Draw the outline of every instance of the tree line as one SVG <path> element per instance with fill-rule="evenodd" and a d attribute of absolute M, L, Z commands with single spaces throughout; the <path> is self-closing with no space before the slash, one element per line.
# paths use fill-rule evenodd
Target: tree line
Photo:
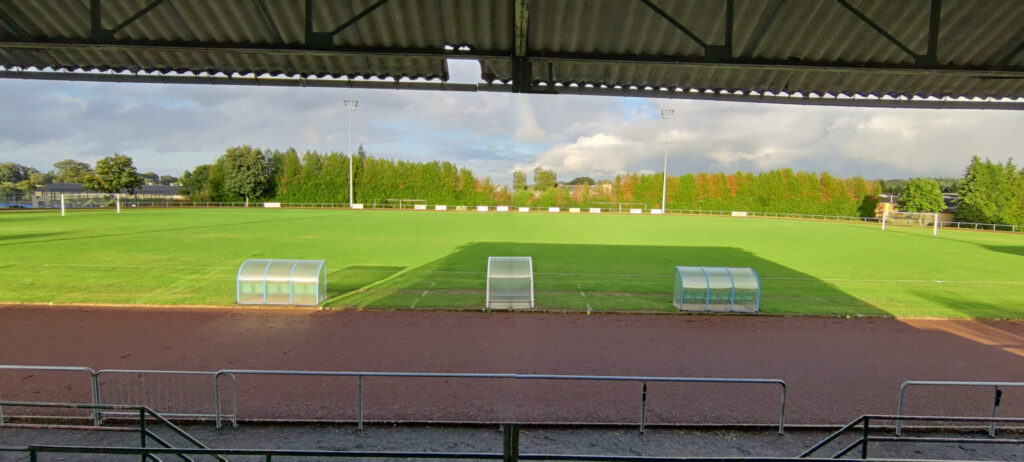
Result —
<path fill-rule="evenodd" d="M 212 164 L 201 165 L 190 171 L 185 171 L 181 178 L 182 193 L 197 201 L 238 201 L 265 200 L 300 203 L 349 203 L 349 158 L 345 153 L 307 151 L 300 156 L 296 150 L 265 150 L 246 145 L 230 148 Z M 507 203 L 509 198 L 506 187 L 494 185 L 488 178 L 478 179 L 468 168 L 460 168 L 449 162 L 407 162 L 368 156 L 360 146 L 353 161 L 355 202 L 384 204 L 390 199 L 420 199 L 430 203 L 473 204 Z"/>
<path fill-rule="evenodd" d="M 937 212 L 946 208 L 942 193 L 952 191 L 959 193 L 956 219 L 960 221 L 1024 225 L 1024 169 L 1019 169 L 1012 161 L 994 162 L 974 156 L 962 178 L 866 180 L 861 177 L 838 178 L 826 173 L 796 171 L 786 168 L 759 173 L 696 173 L 667 178 L 666 208 L 689 210 L 727 210 L 855 216 L 874 216 L 879 195 L 888 191 L 899 194 L 901 211 Z M 117 154 L 100 160 L 94 168 L 87 163 L 67 159 L 54 164 L 54 169 L 46 173 L 13 162 L 0 163 L 0 189 L 29 191 L 30 186 L 56 182 L 84 183 L 87 189 L 109 192 L 133 190 L 143 183 L 180 184 L 181 192 L 193 200 L 232 202 L 258 200 L 303 203 L 349 203 L 349 156 L 341 152 L 266 150 L 246 145 L 230 147 L 213 163 L 186 170 L 180 179 L 151 173 L 138 174 L 130 157 Z M 396 199 L 419 199 L 431 204 L 593 207 L 617 203 L 656 208 L 661 204 L 662 174 L 630 173 L 599 181 L 583 176 L 562 184 L 554 171 L 538 167 L 533 170 L 533 183 L 528 183 L 528 172 L 513 171 L 512 189 L 475 176 L 472 171 L 449 162 L 412 162 L 368 156 L 361 146 L 353 158 L 355 202 L 383 204 Z"/>
<path fill-rule="evenodd" d="M 156 184 L 163 179 L 169 185 L 177 180 L 173 177 L 161 177 L 151 172 L 138 174 L 131 157 L 115 153 L 96 162 L 95 169 L 88 163 L 67 159 L 54 163 L 54 170 L 44 173 L 34 168 L 10 162 L 0 163 L 0 192 L 12 192 L 25 193 L 43 185 L 55 183 L 81 183 L 85 189 L 99 192 L 114 193 L 124 192 L 132 195 L 142 184 Z"/>
<path fill-rule="evenodd" d="M 0 163 L 0 192 L 27 192 L 43 185 L 57 183 L 80 183 L 85 184 L 97 178 L 96 170 L 88 163 L 66 158 L 53 164 L 53 169 L 46 172 L 42 172 L 35 168 L 12 162 L 6 162 Z M 132 164 L 131 169 L 126 179 L 130 185 L 135 183 L 135 175 L 139 180 L 138 185 L 172 185 L 178 182 L 178 177 L 166 175 L 159 175 L 153 172 L 138 173 Z M 97 164 L 97 168 L 103 170 L 118 157 L 126 158 L 129 162 L 121 168 L 125 168 L 131 164 L 131 157 L 116 154 L 100 160 Z M 102 187 L 102 182 L 92 184 L 98 188 Z M 124 164 L 125 160 L 119 160 L 118 163 Z"/>
<path fill-rule="evenodd" d="M 394 199 L 420 199 L 432 204 L 592 207 L 613 203 L 633 203 L 652 208 L 660 206 L 662 178 L 660 174 L 627 174 L 599 182 L 583 176 L 565 184 L 558 183 L 555 171 L 539 168 L 533 171 L 533 184 L 527 184 L 527 173 L 520 171 L 513 172 L 513 190 L 474 175 L 472 171 L 449 162 L 411 162 L 367 156 L 361 146 L 354 158 L 355 202 L 382 204 Z M 687 174 L 668 178 L 667 207 L 673 209 L 735 210 L 873 216 L 879 190 L 877 183 L 858 177 L 843 179 L 824 173 L 795 172 L 789 168 L 756 174 L 750 173 Z M 295 150 L 264 150 L 247 145 L 230 148 L 212 164 L 201 165 L 181 176 L 182 192 L 199 201 L 239 201 L 262 200 L 303 203 L 348 203 L 348 157 L 345 153 L 307 151 L 300 156 Z"/>

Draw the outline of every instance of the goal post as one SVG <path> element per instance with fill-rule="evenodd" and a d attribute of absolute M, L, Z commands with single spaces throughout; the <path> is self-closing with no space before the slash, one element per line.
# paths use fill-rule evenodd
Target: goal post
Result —
<path fill-rule="evenodd" d="M 61 216 L 65 216 L 69 209 L 114 209 L 116 213 L 120 213 L 121 205 L 121 194 L 117 193 L 98 193 L 94 192 L 76 193 L 72 192 L 70 193 L 61 193 L 59 197 L 59 207 L 61 212 Z"/>
<path fill-rule="evenodd" d="M 882 230 L 885 231 L 887 227 L 895 225 L 899 226 L 918 227 L 931 227 L 933 236 L 937 236 L 940 220 L 939 214 L 935 212 L 910 212 L 884 211 L 882 219 Z"/>

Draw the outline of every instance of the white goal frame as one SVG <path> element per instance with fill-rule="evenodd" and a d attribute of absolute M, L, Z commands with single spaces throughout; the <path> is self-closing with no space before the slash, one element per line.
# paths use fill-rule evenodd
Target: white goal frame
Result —
<path fill-rule="evenodd" d="M 883 213 L 882 222 L 882 231 L 886 230 L 890 214 L 898 214 L 913 217 L 927 217 L 932 220 L 933 236 L 937 236 L 940 218 L 939 213 L 935 212 L 892 212 L 887 210 Z"/>
<path fill-rule="evenodd" d="M 120 201 L 121 195 L 120 193 L 95 193 L 90 192 L 86 193 L 60 193 L 60 210 L 62 218 L 66 213 L 66 199 L 75 198 L 87 198 L 87 203 L 91 203 L 94 198 L 98 199 L 113 196 L 115 205 L 116 213 L 120 214 L 121 205 Z"/>

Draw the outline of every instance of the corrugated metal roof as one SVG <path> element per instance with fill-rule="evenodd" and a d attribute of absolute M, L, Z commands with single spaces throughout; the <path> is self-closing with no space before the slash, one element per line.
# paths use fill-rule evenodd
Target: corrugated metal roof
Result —
<path fill-rule="evenodd" d="M 980 0 L 574 0 L 103 0 L 99 12 L 102 27 L 94 31 L 90 0 L 8 0 L 0 3 L 0 65 L 6 78 L 23 69 L 71 71 L 104 71 L 299 78 L 303 77 L 448 80 L 447 57 L 471 57 L 481 61 L 483 88 L 556 93 L 562 92 L 608 94 L 638 90 L 646 96 L 683 96 L 724 93 L 762 99 L 796 95 L 821 97 L 835 101 L 858 99 L 1006 98 L 1024 103 L 1024 1 Z M 515 53 L 517 21 L 526 34 L 526 53 Z M 110 79 L 131 80 L 125 73 Z M 935 50 L 928 49 L 933 33 Z"/>

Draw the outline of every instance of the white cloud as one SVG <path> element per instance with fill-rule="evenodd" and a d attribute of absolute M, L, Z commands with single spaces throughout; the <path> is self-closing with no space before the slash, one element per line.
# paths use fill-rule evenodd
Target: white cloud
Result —
<path fill-rule="evenodd" d="M 1024 111 L 866 109 L 602 97 L 304 88 L 266 88 L 51 82 L 0 80 L 0 129 L 0 161 L 13 161 L 48 170 L 54 162 L 68 157 L 93 162 L 116 151 L 133 156 L 139 169 L 174 174 L 216 158 L 229 145 L 246 144 L 282 149 L 348 150 L 348 114 L 341 100 L 358 98 L 360 105 L 353 118 L 354 141 L 373 154 L 402 159 L 451 161 L 506 184 L 513 168 L 552 167 L 562 179 L 580 176 L 607 178 L 626 171 L 661 171 L 666 124 L 658 113 L 661 107 L 673 107 L 676 116 L 668 121 L 669 171 L 673 174 L 703 171 L 765 170 L 785 167 L 875 178 L 960 175 L 973 154 L 995 159 L 1024 158 L 1024 143 L 1018 142 Z M 465 68 L 466 79 L 476 70 Z"/>
<path fill-rule="evenodd" d="M 538 126 L 532 105 L 529 98 L 524 95 L 513 95 L 509 96 L 515 119 L 516 128 L 515 133 L 516 140 L 543 142 L 547 133 Z"/>

